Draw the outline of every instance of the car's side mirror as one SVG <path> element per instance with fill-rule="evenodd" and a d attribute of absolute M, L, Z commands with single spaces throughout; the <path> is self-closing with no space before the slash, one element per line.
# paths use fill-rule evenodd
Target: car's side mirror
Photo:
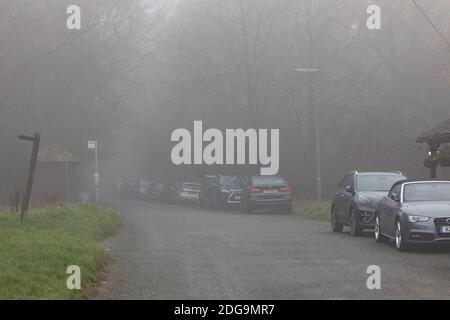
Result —
<path fill-rule="evenodd" d="M 351 185 L 349 185 L 345 187 L 345 190 L 348 192 L 353 194 L 354 192 L 354 187 Z"/>
<path fill-rule="evenodd" d="M 400 202 L 400 197 L 396 194 L 390 194 L 389 198 L 394 201 L 396 202 Z"/>

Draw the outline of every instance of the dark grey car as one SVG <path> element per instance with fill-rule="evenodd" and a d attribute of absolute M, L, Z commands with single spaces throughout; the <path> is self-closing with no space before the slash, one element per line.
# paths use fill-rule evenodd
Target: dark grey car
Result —
<path fill-rule="evenodd" d="M 269 209 L 267 208 L 277 209 L 281 212 L 289 214 L 292 213 L 292 191 L 287 181 L 279 176 L 251 176 L 243 179 L 242 189 L 241 210 L 244 212 L 251 213 L 257 209 Z"/>
<path fill-rule="evenodd" d="M 401 251 L 406 250 L 413 244 L 422 244 L 439 243 L 450 244 L 450 181 L 409 180 L 406 180 L 395 183 L 387 197 L 379 203 L 376 215 L 375 238 L 378 242 L 383 242 L 394 238 L 397 249 Z"/>
<path fill-rule="evenodd" d="M 332 202 L 331 211 L 331 218 L 332 230 L 335 232 L 342 232 L 344 224 L 349 226 L 351 235 L 354 236 L 360 235 L 364 229 L 373 229 L 375 226 L 375 212 L 379 201 L 386 196 L 394 183 L 407 178 L 400 172 L 362 172 L 354 171 L 346 175 L 339 184 Z"/>

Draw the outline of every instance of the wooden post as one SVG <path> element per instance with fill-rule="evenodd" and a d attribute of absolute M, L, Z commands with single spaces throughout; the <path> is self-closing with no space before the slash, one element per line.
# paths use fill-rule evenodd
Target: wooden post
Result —
<path fill-rule="evenodd" d="M 19 139 L 33 142 L 32 152 L 31 154 L 29 174 L 28 176 L 26 188 L 24 193 L 22 206 L 20 220 L 23 221 L 27 215 L 30 203 L 32 188 L 35 172 L 36 167 L 40 141 L 40 133 L 35 133 L 34 137 L 20 135 Z"/>

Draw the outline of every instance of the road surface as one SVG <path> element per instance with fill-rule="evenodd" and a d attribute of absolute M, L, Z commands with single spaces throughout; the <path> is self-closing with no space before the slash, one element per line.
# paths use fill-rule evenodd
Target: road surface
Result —
<path fill-rule="evenodd" d="M 115 261 L 97 292 L 96 299 L 361 299 L 450 298 L 450 249 L 433 250 L 425 249 L 407 253 L 396 252 L 392 244 L 377 244 L 372 237 L 352 238 L 348 233 L 336 234 L 331 232 L 328 223 L 308 220 L 292 215 L 280 215 L 272 213 L 246 214 L 236 211 L 212 211 L 191 206 L 167 205 L 134 201 L 120 201 L 112 204 L 121 211 L 124 226 L 119 233 L 105 244 Z M 368 290 L 366 283 L 369 276 L 366 272 L 369 265 L 378 265 L 381 269 L 381 290 Z"/>

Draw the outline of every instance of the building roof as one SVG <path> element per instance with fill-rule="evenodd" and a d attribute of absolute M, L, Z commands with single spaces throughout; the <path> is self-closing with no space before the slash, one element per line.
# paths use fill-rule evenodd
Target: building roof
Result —
<path fill-rule="evenodd" d="M 38 157 L 38 162 L 78 162 L 78 160 L 73 156 L 74 155 L 59 145 L 57 144 L 51 144 L 40 151 Z"/>
<path fill-rule="evenodd" d="M 445 143 L 450 142 L 450 119 L 448 119 L 440 124 L 436 127 L 430 130 L 425 132 L 420 136 L 417 138 L 417 142 L 421 142 L 420 143 L 424 142 Z"/>

